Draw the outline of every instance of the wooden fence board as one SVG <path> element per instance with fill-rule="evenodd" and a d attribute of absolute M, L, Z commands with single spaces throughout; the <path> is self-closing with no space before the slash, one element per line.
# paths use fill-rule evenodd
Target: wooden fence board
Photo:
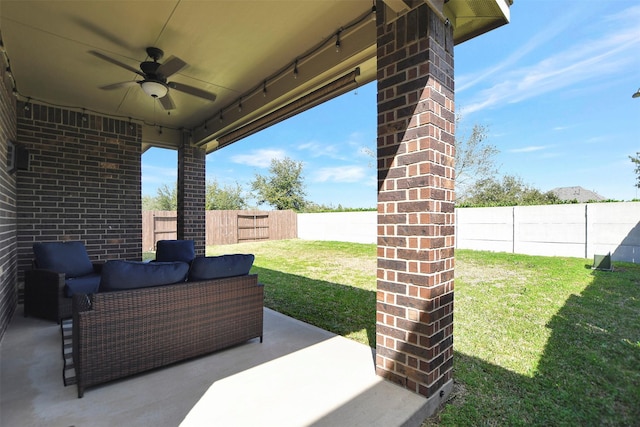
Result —
<path fill-rule="evenodd" d="M 277 240 L 297 238 L 297 214 L 292 210 L 280 211 L 233 210 L 221 211 L 217 210 L 207 210 L 206 215 L 206 246 L 217 245 L 234 244 L 240 242 L 264 240 Z M 142 217 L 143 227 L 143 251 L 154 251 L 157 240 L 177 239 L 177 215 L 175 211 L 144 211 Z"/>

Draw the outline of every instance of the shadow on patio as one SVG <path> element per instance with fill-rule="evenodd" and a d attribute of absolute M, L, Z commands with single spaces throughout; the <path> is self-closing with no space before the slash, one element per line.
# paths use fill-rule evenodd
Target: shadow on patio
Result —
<path fill-rule="evenodd" d="M 2 393 L 0 411 L 0 424 L 4 426 L 150 426 L 290 426 L 319 425 L 380 426 L 419 425 L 424 418 L 425 399 L 385 381 L 375 375 L 371 348 L 341 337 L 265 308 L 265 333 L 263 345 L 256 339 L 230 349 L 126 379 L 90 388 L 82 399 L 78 399 L 75 386 L 63 387 L 60 327 L 54 323 L 32 318 L 24 318 L 20 305 L 0 346 Z"/>

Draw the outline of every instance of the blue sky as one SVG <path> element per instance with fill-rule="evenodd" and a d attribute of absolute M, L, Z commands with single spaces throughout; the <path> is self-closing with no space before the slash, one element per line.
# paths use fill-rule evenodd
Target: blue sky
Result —
<path fill-rule="evenodd" d="M 461 137 L 476 124 L 488 127 L 488 139 L 500 152 L 496 160 L 501 174 L 518 175 L 527 183 L 545 192 L 556 187 L 581 186 L 612 199 L 629 200 L 640 196 L 635 187 L 634 167 L 628 156 L 640 151 L 640 100 L 630 97 L 640 87 L 640 4 L 635 0 L 564 0 L 516 0 L 511 9 L 511 23 L 455 47 L 456 109 L 462 118 L 456 133 Z M 303 162 L 307 199 L 320 204 L 349 207 L 376 207 L 376 160 L 368 153 L 375 152 L 376 128 L 376 86 L 373 82 L 207 156 L 207 179 L 226 185 L 238 183 L 247 190 L 256 174 L 267 174 L 271 159 L 288 157 Z M 143 195 L 155 196 L 158 185 L 176 183 L 176 153 L 168 150 L 152 149 L 143 155 Z"/>

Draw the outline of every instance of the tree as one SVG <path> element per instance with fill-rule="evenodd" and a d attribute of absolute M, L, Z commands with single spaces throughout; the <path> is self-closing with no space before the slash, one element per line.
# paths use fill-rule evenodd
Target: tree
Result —
<path fill-rule="evenodd" d="M 637 152 L 635 156 L 629 156 L 629 158 L 635 165 L 635 169 L 634 171 L 636 175 L 636 182 L 634 186 L 637 188 L 640 188 L 640 152 Z"/>
<path fill-rule="evenodd" d="M 157 189 L 157 194 L 156 198 L 159 205 L 159 210 L 166 210 L 168 211 L 177 210 L 177 185 L 170 188 L 166 183 Z"/>
<path fill-rule="evenodd" d="M 142 210 L 145 211 L 149 211 L 156 210 L 155 207 L 155 197 L 147 195 L 143 195 L 142 198 Z"/>
<path fill-rule="evenodd" d="M 153 210 L 172 211 L 177 210 L 177 186 L 172 189 L 166 184 L 163 184 L 160 188 L 159 186 L 155 197 L 149 196 L 143 196 L 142 201 L 142 206 L 143 210 Z"/>
<path fill-rule="evenodd" d="M 241 210 L 246 208 L 247 204 L 243 195 L 241 186 L 236 182 L 235 186 L 231 185 L 221 187 L 215 180 L 207 183 L 206 190 L 206 195 L 205 210 Z"/>
<path fill-rule="evenodd" d="M 500 152 L 495 146 L 488 143 L 487 138 L 488 130 L 486 126 L 475 124 L 469 136 L 465 138 L 463 133 L 460 139 L 456 139 L 455 168 L 455 189 L 458 199 L 462 199 L 466 198 L 469 190 L 473 187 L 476 182 L 492 178 L 498 173 L 498 168 L 495 163 L 495 156 Z M 458 126 L 460 119 L 456 118 L 456 126 Z"/>
<path fill-rule="evenodd" d="M 297 162 L 287 157 L 283 159 L 272 159 L 269 171 L 270 175 L 266 176 L 256 174 L 255 178 L 251 185 L 252 190 L 256 192 L 257 203 L 260 205 L 266 203 L 274 207 L 278 210 L 282 210 L 291 209 L 297 211 L 301 211 L 306 205 L 304 186 L 302 174 L 303 166 L 303 162 Z"/>
<path fill-rule="evenodd" d="M 524 183 L 521 178 L 511 175 L 504 175 L 501 180 L 494 178 L 488 178 L 478 181 L 474 187 L 469 190 L 468 197 L 461 201 L 460 205 L 477 207 L 484 206 L 507 206 L 530 205 L 538 205 L 563 203 L 554 193 L 550 192 L 543 193 L 539 190 Z"/>

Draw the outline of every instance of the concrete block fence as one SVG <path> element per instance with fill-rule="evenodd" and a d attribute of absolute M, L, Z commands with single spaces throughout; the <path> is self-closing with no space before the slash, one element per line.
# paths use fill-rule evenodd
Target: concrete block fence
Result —
<path fill-rule="evenodd" d="M 377 211 L 366 211 L 362 212 L 338 212 L 297 214 L 298 227 L 297 234 L 299 239 L 310 240 L 345 241 L 359 243 L 376 243 L 377 235 Z"/>
<path fill-rule="evenodd" d="M 610 252 L 613 260 L 640 263 L 640 202 L 585 204 L 478 208 L 456 208 L 456 248 L 550 256 L 564 256 L 586 258 L 593 258 L 594 254 L 606 254 Z M 310 240 L 330 240 L 363 243 L 376 243 L 377 211 L 359 212 L 298 214 L 298 238 Z"/>

